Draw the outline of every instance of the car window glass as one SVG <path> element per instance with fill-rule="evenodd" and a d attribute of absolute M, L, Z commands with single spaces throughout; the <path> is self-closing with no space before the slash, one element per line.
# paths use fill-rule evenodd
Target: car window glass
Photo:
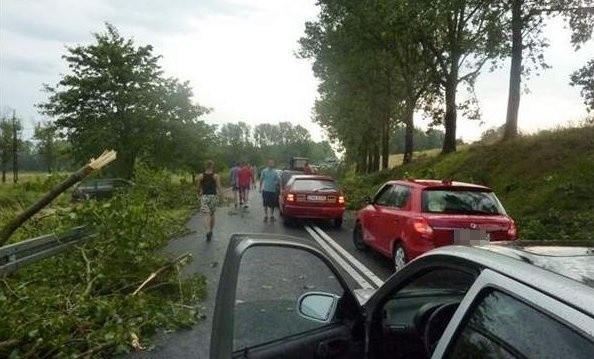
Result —
<path fill-rule="evenodd" d="M 476 274 L 456 269 L 448 268 L 441 268 L 431 270 L 417 277 L 406 285 L 396 292 L 395 296 L 408 296 L 410 292 L 415 294 L 424 292 L 429 293 L 445 293 L 450 292 L 465 293 L 472 285 L 476 278 Z"/>
<path fill-rule="evenodd" d="M 374 202 L 374 203 L 380 205 L 389 205 L 391 194 L 392 196 L 393 186 L 391 185 L 385 185 L 376 196 Z"/>
<path fill-rule="evenodd" d="M 336 191 L 337 187 L 335 182 L 330 180 L 319 180 L 301 179 L 297 179 L 292 183 L 291 189 L 295 191 Z"/>
<path fill-rule="evenodd" d="M 450 354 L 451 358 L 553 358 L 594 358 L 594 343 L 590 341 L 567 326 L 549 315 L 534 308 L 525 303 L 499 291 L 491 291 L 483 296 L 466 322 L 453 347 Z"/>
<path fill-rule="evenodd" d="M 487 191 L 483 191 L 451 189 L 441 190 L 427 190 L 423 191 L 422 202 L 422 207 L 424 212 L 435 213 L 446 213 L 477 214 L 496 215 L 505 213 L 503 208 L 493 192 Z"/>
<path fill-rule="evenodd" d="M 439 267 L 432 269 L 417 276 L 413 280 L 396 290 L 389 296 L 389 300 L 385 303 L 382 309 L 382 327 L 390 329 L 387 339 L 382 343 L 383 347 L 384 357 L 396 357 L 423 358 L 427 357 L 422 335 L 432 310 L 436 309 L 442 305 L 459 303 L 476 279 L 476 274 L 456 269 Z"/>
<path fill-rule="evenodd" d="M 301 317 L 297 310 L 297 302 L 300 296 L 309 292 L 322 292 L 339 296 L 343 296 L 343 288 L 332 272 L 320 258 L 306 251 L 292 248 L 270 247 L 251 247 L 244 255 L 242 259 L 237 286 L 234 314 L 234 351 L 292 336 L 322 327 L 328 324 Z"/>
<path fill-rule="evenodd" d="M 400 208 L 404 208 L 406 205 L 410 196 L 410 188 L 409 188 L 405 186 L 397 185 L 392 192 L 392 195 L 390 201 L 390 205 L 394 207 Z"/>

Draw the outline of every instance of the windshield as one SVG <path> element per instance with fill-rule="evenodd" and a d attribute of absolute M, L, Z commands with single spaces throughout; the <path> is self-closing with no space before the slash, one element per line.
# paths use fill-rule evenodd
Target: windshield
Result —
<path fill-rule="evenodd" d="M 446 189 L 432 190 L 428 189 L 423 192 L 422 201 L 422 206 L 423 212 L 431 213 L 458 214 L 471 214 L 500 215 L 505 214 L 505 211 L 493 192 L 487 191 L 466 190 L 452 189 Z"/>
<path fill-rule="evenodd" d="M 335 182 L 330 180 L 304 179 L 295 180 L 291 188 L 292 190 L 297 191 L 336 191 L 337 187 Z"/>

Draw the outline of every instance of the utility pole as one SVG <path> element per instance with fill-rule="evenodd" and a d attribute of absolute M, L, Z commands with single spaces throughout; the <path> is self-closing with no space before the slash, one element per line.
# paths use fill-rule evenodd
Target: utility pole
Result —
<path fill-rule="evenodd" d="M 18 182 L 18 138 L 17 133 L 18 131 L 16 117 L 16 112 L 14 109 L 13 111 L 12 125 L 13 139 L 12 143 L 13 161 L 13 182 L 16 183 Z"/>

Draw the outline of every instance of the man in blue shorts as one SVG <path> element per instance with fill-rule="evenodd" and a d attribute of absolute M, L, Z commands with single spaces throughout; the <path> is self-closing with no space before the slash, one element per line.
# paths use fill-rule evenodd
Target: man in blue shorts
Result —
<path fill-rule="evenodd" d="M 274 215 L 275 208 L 279 206 L 278 200 L 280 189 L 280 177 L 275 167 L 275 162 L 273 159 L 269 159 L 267 168 L 263 170 L 260 176 L 260 191 L 262 194 L 264 210 L 265 214 L 264 218 L 264 222 L 270 221 L 274 223 L 275 219 Z M 268 209 L 270 209 L 270 217 L 268 217 Z"/>

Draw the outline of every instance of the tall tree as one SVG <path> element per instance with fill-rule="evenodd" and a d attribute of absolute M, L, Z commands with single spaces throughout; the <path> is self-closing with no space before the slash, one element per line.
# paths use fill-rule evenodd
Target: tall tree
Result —
<path fill-rule="evenodd" d="M 47 121 L 36 123 L 33 137 L 37 141 L 36 145 L 37 153 L 41 154 L 44 158 L 48 174 L 53 171 L 58 155 L 58 148 L 56 145 L 58 135 L 56 126 L 52 122 Z"/>
<path fill-rule="evenodd" d="M 511 14 L 511 59 L 507 113 L 503 139 L 507 140 L 516 137 L 518 133 L 518 120 L 522 75 L 527 75 L 533 66 L 547 68 L 542 52 L 543 48 L 547 46 L 547 42 L 541 34 L 547 17 L 562 16 L 569 25 L 572 33 L 571 40 L 573 46 L 577 49 L 582 44 L 590 39 L 594 25 L 594 7 L 591 0 L 509 0 L 509 7 Z M 526 54 L 532 63 L 524 66 L 523 58 Z"/>
<path fill-rule="evenodd" d="M 18 151 L 22 146 L 22 141 L 20 137 L 20 132 L 22 129 L 21 120 L 12 116 L 3 116 L 0 120 L 0 164 L 2 175 L 1 177 L 2 183 L 6 183 L 6 173 L 9 169 L 9 164 L 13 164 L 10 166 L 15 174 L 13 179 L 17 179 L 16 171 L 17 171 L 15 160 Z"/>
<path fill-rule="evenodd" d="M 236 150 L 240 151 L 247 146 L 251 145 L 251 138 L 252 130 L 250 126 L 244 122 L 240 122 L 234 123 L 226 123 L 222 125 L 218 132 L 218 136 L 220 140 L 222 145 L 230 146 L 236 148 Z"/>
<path fill-rule="evenodd" d="M 63 56 L 70 70 L 54 87 L 46 85 L 45 89 L 49 94 L 48 101 L 39 105 L 41 112 L 54 118 L 57 127 L 64 130 L 68 139 L 72 143 L 75 160 L 81 163 L 102 149 L 112 148 L 118 151 L 118 159 L 111 168 L 118 176 L 131 177 L 136 159 L 143 158 L 151 160 L 159 157 L 161 148 L 155 144 L 165 141 L 176 141 L 170 135 L 173 122 L 198 122 L 198 117 L 208 110 L 192 102 L 192 93 L 187 83 L 180 83 L 174 79 L 165 78 L 158 62 L 160 56 L 154 56 L 152 45 L 136 46 L 132 40 L 123 38 L 113 25 L 107 24 L 105 33 L 94 33 L 95 43 L 88 45 L 68 48 L 68 53 Z"/>
<path fill-rule="evenodd" d="M 504 15 L 506 9 L 498 3 L 490 0 L 425 0 L 415 2 L 417 19 L 413 24 L 419 30 L 421 43 L 427 51 L 427 58 L 432 62 L 432 66 L 435 84 L 439 86 L 445 94 L 445 113 L 442 119 L 437 120 L 445 126 L 445 137 L 441 153 L 449 153 L 456 150 L 456 138 L 458 103 L 457 92 L 459 84 L 465 84 L 469 90 L 473 93 L 474 84 L 484 65 L 490 61 L 494 62 L 505 53 Z M 472 117 L 476 112 L 472 111 L 472 97 L 461 106 L 468 109 L 467 116 Z"/>
<path fill-rule="evenodd" d="M 585 66 L 571 75 L 571 86 L 581 86 L 581 94 L 584 99 L 584 103 L 587 107 L 588 111 L 594 111 L 594 60 L 590 60 Z"/>
<path fill-rule="evenodd" d="M 316 76 L 321 80 L 318 89 L 320 96 L 314 108 L 314 118 L 328 133 L 331 139 L 338 141 L 345 147 L 348 157 L 358 163 L 358 170 L 373 171 L 380 168 L 380 155 L 384 153 L 382 164 L 387 167 L 390 129 L 393 118 L 392 113 L 393 105 L 397 102 L 393 97 L 395 85 L 391 69 L 394 63 L 382 42 L 375 38 L 376 31 L 369 28 L 373 21 L 373 4 L 350 0 L 343 1 L 325 0 L 320 2 L 320 14 L 317 21 L 306 23 L 305 35 L 300 41 L 300 57 L 314 60 L 313 69 Z"/>

